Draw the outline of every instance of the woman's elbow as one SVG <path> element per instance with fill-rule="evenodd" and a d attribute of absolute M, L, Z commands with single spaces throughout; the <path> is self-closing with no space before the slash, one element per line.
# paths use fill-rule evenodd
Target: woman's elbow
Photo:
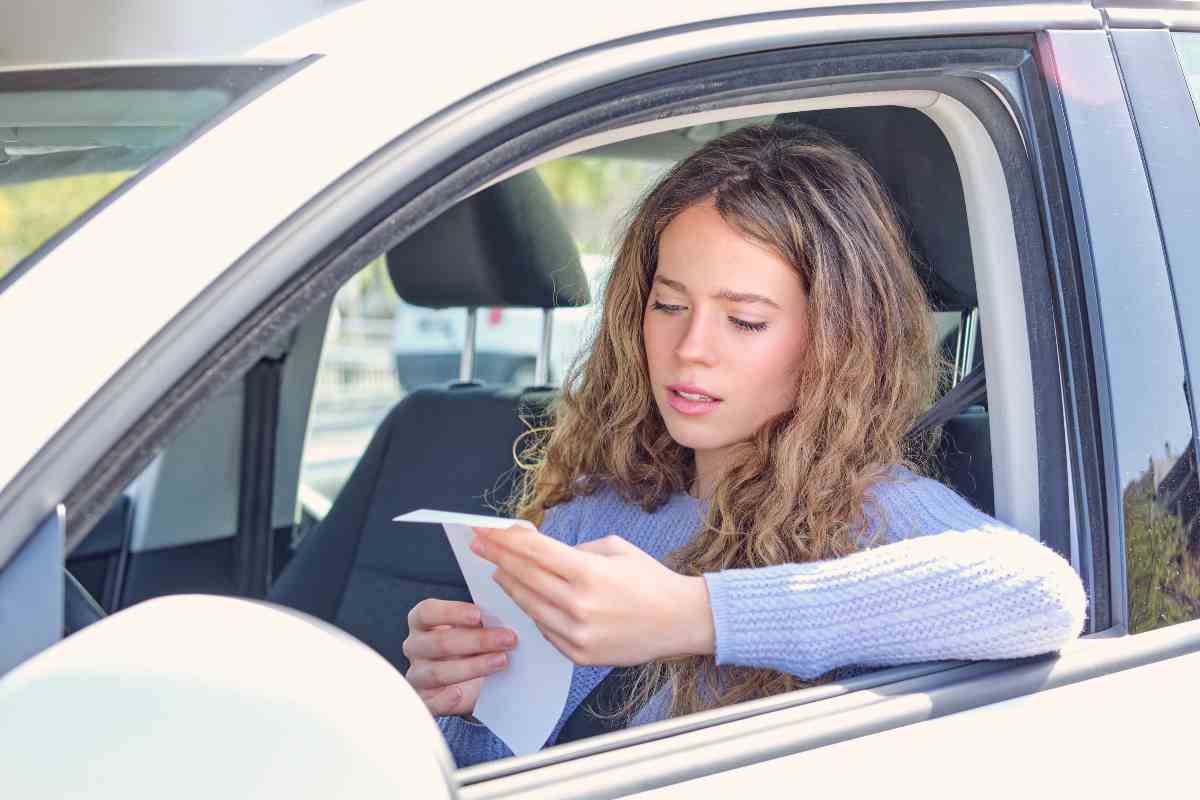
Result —
<path fill-rule="evenodd" d="M 1056 552 L 1025 534 L 1010 532 L 1010 536 L 1019 537 L 1020 543 L 1010 549 L 1008 555 L 1012 560 L 1006 568 L 1027 586 L 1029 613 L 1025 617 L 1029 630 L 1027 651 L 1013 655 L 1036 655 L 1041 653 L 1057 651 L 1080 635 L 1085 625 L 1088 605 L 1085 589 L 1079 576 L 1069 562 Z"/>

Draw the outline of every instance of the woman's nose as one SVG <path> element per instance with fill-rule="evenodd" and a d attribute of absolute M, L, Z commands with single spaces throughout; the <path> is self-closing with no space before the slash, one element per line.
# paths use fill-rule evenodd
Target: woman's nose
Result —
<path fill-rule="evenodd" d="M 692 362 L 707 365 L 715 364 L 717 359 L 716 352 L 716 344 L 713 340 L 714 329 L 713 320 L 709 316 L 699 313 L 693 313 L 688 320 L 688 324 L 676 348 L 677 357 L 686 362 Z"/>

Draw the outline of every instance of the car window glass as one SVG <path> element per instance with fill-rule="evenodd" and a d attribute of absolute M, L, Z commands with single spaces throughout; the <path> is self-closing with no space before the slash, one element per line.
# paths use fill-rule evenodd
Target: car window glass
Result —
<path fill-rule="evenodd" d="M 1198 532 L 1196 510 L 1200 505 L 1200 484 L 1197 479 L 1195 441 L 1181 397 L 1173 405 L 1173 414 L 1141 415 L 1152 426 L 1138 432 L 1147 441 L 1153 441 L 1151 431 L 1156 432 L 1158 446 L 1145 453 L 1144 468 L 1128 477 L 1122 489 L 1130 631 L 1136 633 L 1194 619 L 1200 610 L 1200 562 L 1196 547 Z M 1194 101 L 1200 102 L 1200 34 L 1175 34 L 1176 45 Z M 1139 346 L 1150 352 L 1162 349 L 1149 339 Z M 1131 337 L 1146 335 L 1139 329 L 1121 328 Z M 1181 376 L 1178 380 L 1186 386 L 1187 380 Z"/>
<path fill-rule="evenodd" d="M 451 379 L 439 377 L 451 364 L 456 378 L 464 316 L 462 308 L 439 311 L 408 306 L 398 299 L 382 256 L 366 266 L 338 290 L 331 309 L 316 379 L 301 465 L 300 504 L 333 500 L 383 417 L 409 390 L 424 382 Z M 411 328 L 414 337 L 428 345 L 418 366 L 424 373 L 399 371 L 413 350 L 398 350 L 394 343 L 407 340 L 403 333 Z M 437 373 L 427 381 L 421 378 Z"/>
<path fill-rule="evenodd" d="M 1176 46 L 1198 113 L 1200 113 L 1200 33 L 1175 33 L 1174 37 Z"/>
<path fill-rule="evenodd" d="M 16 268 L 71 222 L 163 155 L 261 81 L 277 72 L 278 67 L 219 67 L 213 66 L 62 70 L 0 74 L 0 292 L 19 272 Z"/>
<path fill-rule="evenodd" d="M 666 160 L 595 154 L 558 159 L 539 166 L 536 170 L 556 201 L 560 212 L 580 251 L 582 264 L 588 280 L 592 304 L 577 308 L 555 309 L 549 368 L 551 384 L 560 385 L 571 363 L 587 346 L 596 321 L 605 282 L 612 263 L 626 213 L 672 163 Z"/>

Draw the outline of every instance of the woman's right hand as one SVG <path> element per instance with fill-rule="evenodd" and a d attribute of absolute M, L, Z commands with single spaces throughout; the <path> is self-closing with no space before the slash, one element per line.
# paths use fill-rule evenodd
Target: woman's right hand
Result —
<path fill-rule="evenodd" d="M 430 598 L 419 602 L 408 614 L 409 636 L 403 643 L 402 650 L 411 663 L 405 678 L 415 689 L 433 715 L 470 715 L 474 710 L 483 676 L 505 669 L 508 662 L 507 652 L 516 646 L 515 632 L 504 628 L 482 628 L 480 611 L 474 604 Z"/>

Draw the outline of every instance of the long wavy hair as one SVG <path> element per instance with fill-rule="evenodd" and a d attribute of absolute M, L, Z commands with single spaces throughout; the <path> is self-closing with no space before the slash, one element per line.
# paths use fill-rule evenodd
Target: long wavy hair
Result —
<path fill-rule="evenodd" d="M 864 545 L 870 488 L 899 463 L 921 472 L 934 440 L 905 438 L 912 424 L 933 399 L 941 363 L 931 346 L 930 307 L 892 203 L 871 167 L 857 154 L 818 128 L 801 126 L 741 128 L 708 143 L 678 164 L 644 196 L 630 217 L 606 289 L 593 344 L 572 367 L 551 412 L 552 424 L 531 428 L 515 448 L 522 471 L 509 509 L 540 525 L 546 509 L 606 486 L 651 513 L 675 493 L 689 490 L 695 478 L 693 453 L 672 440 L 653 400 L 642 336 L 642 321 L 656 268 L 660 237 L 669 223 L 692 204 L 712 202 L 725 221 L 751 240 L 766 245 L 796 269 L 808 298 L 810 346 L 799 373 L 794 405 L 730 451 L 726 469 L 690 542 L 667 557 L 667 565 L 685 575 L 841 557 Z M 669 687 L 669 715 L 674 716 L 792 690 L 816 683 L 774 670 L 715 665 L 713 656 L 685 656 L 657 660 L 636 670 L 625 704 L 614 714 L 631 715 L 664 685 Z"/>

